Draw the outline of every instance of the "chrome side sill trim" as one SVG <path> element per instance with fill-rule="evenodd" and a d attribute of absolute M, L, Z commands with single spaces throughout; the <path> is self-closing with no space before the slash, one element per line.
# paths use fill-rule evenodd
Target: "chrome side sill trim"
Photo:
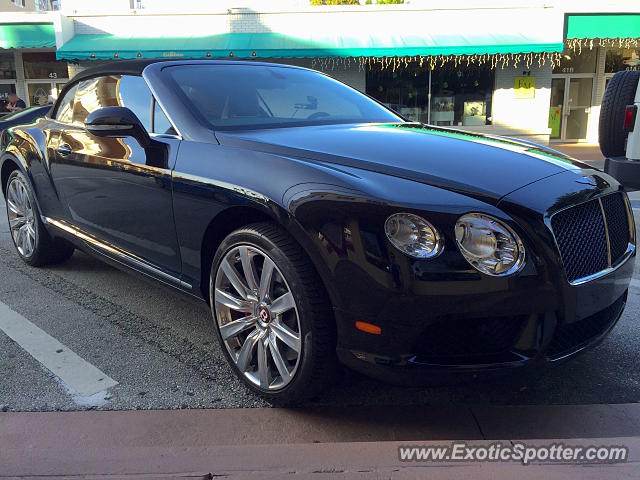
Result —
<path fill-rule="evenodd" d="M 636 245 L 629 243 L 627 250 L 618 263 L 603 270 L 595 273 L 591 275 L 574 280 L 568 283 L 571 285 L 576 286 L 581 285 L 607 275 L 616 270 L 620 267 L 625 264 L 628 259 L 632 256 L 636 249 Z"/>
<path fill-rule="evenodd" d="M 171 283 L 189 289 L 193 289 L 191 285 L 150 265 L 136 257 L 126 253 L 119 249 L 109 244 L 99 240 L 93 236 L 82 231 L 67 222 L 57 220 L 47 217 L 42 217 L 45 223 L 51 225 L 72 235 L 84 241 L 91 247 L 97 250 L 124 265 L 151 276 L 158 277 L 166 280 Z"/>

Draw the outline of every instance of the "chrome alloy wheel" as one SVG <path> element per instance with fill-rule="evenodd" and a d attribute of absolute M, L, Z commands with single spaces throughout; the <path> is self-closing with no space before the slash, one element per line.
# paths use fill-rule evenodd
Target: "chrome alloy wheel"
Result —
<path fill-rule="evenodd" d="M 282 389 L 292 381 L 298 366 L 302 348 L 300 321 L 294 297 L 281 271 L 269 256 L 255 246 L 241 245 L 233 248 L 223 257 L 216 272 L 215 285 L 211 290 L 211 299 L 215 306 L 216 321 L 222 340 L 239 371 L 243 373 L 246 379 L 260 389 L 270 391 Z"/>
<path fill-rule="evenodd" d="M 34 211 L 28 194 L 27 187 L 20 178 L 16 177 L 11 181 L 7 187 L 6 197 L 9 225 L 13 240 L 19 253 L 24 257 L 31 257 L 34 251 L 37 239 L 37 233 L 35 223 Z"/>

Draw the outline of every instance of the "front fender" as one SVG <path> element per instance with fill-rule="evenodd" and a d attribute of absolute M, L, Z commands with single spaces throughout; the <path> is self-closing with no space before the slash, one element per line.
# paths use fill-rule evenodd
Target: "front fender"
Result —
<path fill-rule="evenodd" d="M 508 304 L 512 279 L 486 276 L 473 269 L 459 252 L 455 238 L 455 222 L 460 215 L 470 212 L 480 212 L 492 215 L 505 221 L 519 231 L 513 220 L 495 206 L 461 194 L 404 179 L 372 173 L 362 173 L 352 189 L 316 184 L 297 185 L 285 194 L 286 206 L 303 232 L 310 252 L 325 282 L 334 292 L 334 306 L 348 321 L 338 323 L 339 337 L 346 341 L 354 334 L 353 319 L 367 321 L 379 325 L 388 324 L 393 318 L 395 329 L 418 318 L 433 318 L 465 311 L 466 305 L 454 302 L 457 296 L 472 295 L 477 296 L 479 306 L 485 297 Z M 436 227 L 444 239 L 444 249 L 437 257 L 426 259 L 414 259 L 400 252 L 387 240 L 383 225 L 390 214 L 399 212 L 408 212 L 424 217 Z M 519 276 L 518 282 L 527 282 L 539 274 L 534 262 L 529 262 Z M 514 311 L 518 311 L 518 305 L 513 305 Z M 494 304 L 486 306 L 489 311 Z"/>
<path fill-rule="evenodd" d="M 47 147 L 46 133 L 39 127 L 39 123 L 25 127 L 15 127 L 3 132 L 1 141 L 2 149 L 0 168 L 5 171 L 7 161 L 13 162 L 20 168 L 29 182 L 34 194 L 35 200 L 41 215 L 57 218 L 64 218 L 64 208 L 51 176 L 51 164 Z"/>

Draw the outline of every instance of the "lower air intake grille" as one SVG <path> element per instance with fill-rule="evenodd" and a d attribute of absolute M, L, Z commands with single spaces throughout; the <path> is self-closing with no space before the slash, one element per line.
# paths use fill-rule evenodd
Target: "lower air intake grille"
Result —
<path fill-rule="evenodd" d="M 510 349 L 516 341 L 524 326 L 527 316 L 511 316 L 509 317 L 492 317 L 467 319 L 449 318 L 444 319 L 429 326 L 419 338 L 413 350 L 421 356 L 443 358 L 463 356 L 486 355 L 502 353 Z"/>
<path fill-rule="evenodd" d="M 625 305 L 626 299 L 626 293 L 610 306 L 599 312 L 582 320 L 572 323 L 558 326 L 555 331 L 552 340 L 547 349 L 547 355 L 550 359 L 561 357 L 588 343 L 606 332 L 618 318 Z"/>

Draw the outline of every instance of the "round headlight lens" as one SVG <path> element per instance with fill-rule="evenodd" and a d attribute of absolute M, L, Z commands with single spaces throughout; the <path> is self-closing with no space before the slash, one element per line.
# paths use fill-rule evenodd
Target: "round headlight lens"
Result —
<path fill-rule="evenodd" d="M 467 261 L 477 270 L 490 276 L 504 276 L 512 274 L 520 270 L 524 264 L 525 254 L 524 246 L 520 238 L 511 228 L 501 221 L 491 216 L 477 213 L 470 213 L 460 217 L 456 223 L 455 230 L 455 237 L 461 252 Z"/>
<path fill-rule="evenodd" d="M 429 258 L 434 256 L 441 252 L 443 246 L 440 235 L 436 228 L 426 220 L 416 215 L 408 213 L 399 213 L 389 216 L 385 223 L 385 232 L 390 242 L 400 251 L 414 258 Z"/>

